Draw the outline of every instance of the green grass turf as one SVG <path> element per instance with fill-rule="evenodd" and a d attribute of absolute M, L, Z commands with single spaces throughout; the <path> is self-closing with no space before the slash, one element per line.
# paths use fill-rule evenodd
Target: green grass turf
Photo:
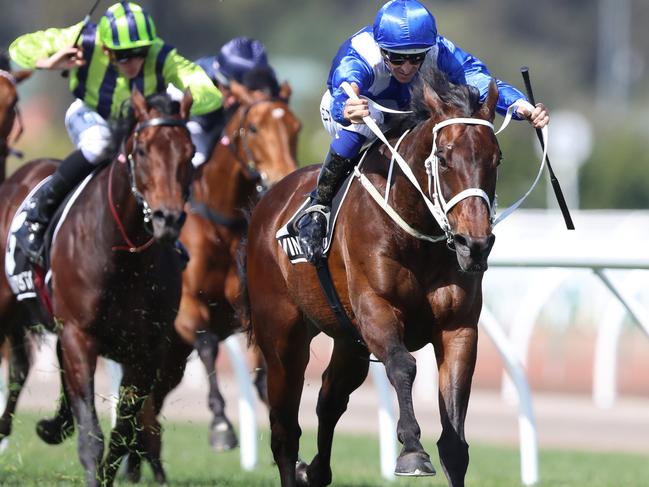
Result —
<path fill-rule="evenodd" d="M 186 423 L 166 423 L 164 435 L 163 456 L 170 486 L 231 486 L 262 487 L 279 485 L 277 470 L 272 464 L 269 443 L 269 433 L 265 430 L 259 433 L 259 465 L 254 472 L 243 472 L 239 465 L 239 450 L 215 455 L 207 445 L 207 424 Z M 47 446 L 34 433 L 36 416 L 28 414 L 20 414 L 16 417 L 9 447 L 0 457 L 0 486 L 66 486 L 83 485 L 83 474 L 76 452 L 76 437 L 58 446 Z M 542 450 L 540 456 L 540 487 L 645 487 L 649 485 L 649 456 L 614 453 L 601 453 L 555 450 Z M 355 487 L 394 486 L 398 487 L 447 486 L 446 481 L 440 466 L 434 441 L 428 438 L 424 443 L 438 471 L 437 477 L 413 479 L 398 478 L 393 482 L 386 482 L 380 477 L 378 440 L 370 436 L 340 434 L 335 437 L 333 456 L 333 485 Z M 466 485 L 478 487 L 512 487 L 521 485 L 518 448 L 475 444 L 470 447 L 471 460 Z M 315 452 L 315 434 L 307 431 L 302 438 L 302 457 L 309 460 Z M 153 485 L 150 470 L 146 467 L 143 473 L 143 485 Z M 132 485 L 118 481 L 115 485 Z"/>

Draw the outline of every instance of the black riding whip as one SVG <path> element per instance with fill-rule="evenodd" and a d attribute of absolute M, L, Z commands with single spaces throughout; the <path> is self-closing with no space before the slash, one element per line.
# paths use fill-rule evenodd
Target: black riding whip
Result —
<path fill-rule="evenodd" d="M 568 230 L 574 230 L 575 228 L 559 182 L 554 172 L 550 163 L 549 156 L 546 156 L 546 162 L 550 177 L 550 179 L 554 192 Z M 528 97 L 532 105 L 536 105 L 529 75 L 529 69 L 526 65 L 521 67 L 521 72 L 525 85 Z M 536 133 L 542 149 L 545 149 L 541 129 L 536 129 Z"/>
<path fill-rule="evenodd" d="M 86 27 L 90 21 L 92 15 L 96 9 L 101 0 L 96 0 L 92 7 L 88 13 L 83 20 L 82 26 L 81 27 L 71 47 L 75 47 L 79 41 Z M 66 79 L 69 75 L 69 70 L 66 69 L 61 72 L 61 76 Z"/>

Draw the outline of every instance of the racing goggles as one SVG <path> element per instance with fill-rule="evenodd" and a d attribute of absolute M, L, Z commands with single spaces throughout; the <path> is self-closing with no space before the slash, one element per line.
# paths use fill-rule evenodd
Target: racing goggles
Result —
<path fill-rule="evenodd" d="M 146 58 L 149 48 L 148 46 L 129 49 L 115 50 L 112 51 L 114 58 L 117 63 L 125 63 L 132 59 L 137 58 Z"/>
<path fill-rule="evenodd" d="M 399 66 L 409 62 L 413 65 L 419 65 L 423 63 L 426 57 L 428 51 L 422 51 L 414 53 L 401 53 L 382 49 L 381 51 L 383 56 L 386 61 L 395 66 Z"/>

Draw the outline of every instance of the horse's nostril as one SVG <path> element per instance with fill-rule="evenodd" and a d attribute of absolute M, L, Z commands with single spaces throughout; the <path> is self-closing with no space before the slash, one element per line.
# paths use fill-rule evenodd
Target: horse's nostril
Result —
<path fill-rule="evenodd" d="M 465 255 L 470 255 L 475 258 L 482 258 L 488 256 L 495 241 L 495 235 L 491 234 L 485 237 L 472 237 L 467 235 L 457 234 L 454 237 L 454 242 L 458 252 Z"/>
<path fill-rule="evenodd" d="M 455 234 L 453 237 L 454 243 L 455 241 L 456 246 L 461 246 L 468 247 L 468 244 L 467 239 L 464 235 L 460 234 Z"/>

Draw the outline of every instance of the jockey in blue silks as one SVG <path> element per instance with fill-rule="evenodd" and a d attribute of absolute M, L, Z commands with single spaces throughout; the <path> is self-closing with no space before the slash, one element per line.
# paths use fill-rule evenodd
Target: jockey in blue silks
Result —
<path fill-rule="evenodd" d="M 368 26 L 352 36 L 341 46 L 333 60 L 327 83 L 328 89 L 323 96 L 320 107 L 323 124 L 333 139 L 317 180 L 317 187 L 311 194 L 312 210 L 307 209 L 305 215 L 297 222 L 302 250 L 311 263 L 322 254 L 322 245 L 326 230 L 326 217 L 324 212 L 330 211 L 331 201 L 338 187 L 351 168 L 355 159 L 364 143 L 375 136 L 362 119 L 369 114 L 385 131 L 384 113 L 368 105 L 368 100 L 363 98 L 351 99 L 340 86 L 346 81 L 356 93 L 389 108 L 406 109 L 410 101 L 410 88 L 423 64 L 432 64 L 447 75 L 450 81 L 456 84 L 469 84 L 479 89 L 482 102 L 486 98 L 492 77 L 484 63 L 437 33 L 436 22 L 432 14 L 417 0 L 390 0 L 378 11 L 373 26 Z M 543 104 L 539 103 L 534 108 L 528 103 L 517 107 L 514 118 L 529 120 L 535 128 L 542 128 L 549 122 L 549 115 Z M 527 99 L 519 90 L 501 80 L 496 80 L 499 92 L 497 111 L 503 115 L 514 102 Z"/>
<path fill-rule="evenodd" d="M 216 56 L 207 56 L 199 58 L 196 62 L 205 71 L 222 93 L 225 110 L 230 111 L 236 103 L 236 99 L 231 95 L 230 84 L 233 80 L 244 85 L 251 90 L 267 91 L 270 96 L 276 96 L 279 92 L 279 85 L 275 73 L 268 60 L 265 46 L 258 40 L 243 36 L 232 39 L 223 45 Z"/>

